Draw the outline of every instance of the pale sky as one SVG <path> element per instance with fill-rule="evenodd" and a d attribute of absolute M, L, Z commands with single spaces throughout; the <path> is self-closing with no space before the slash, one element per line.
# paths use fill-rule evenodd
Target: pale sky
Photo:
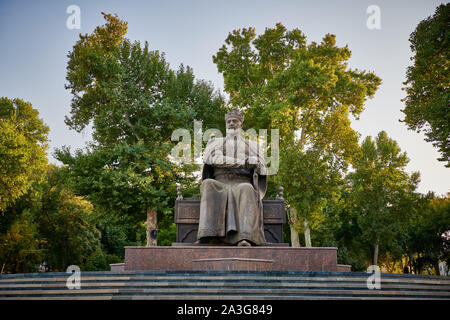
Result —
<path fill-rule="evenodd" d="M 71 94 L 64 89 L 68 53 L 79 38 L 79 33 L 91 33 L 96 26 L 105 24 L 100 12 L 117 13 L 121 19 L 128 21 L 128 36 L 131 40 L 148 41 L 151 50 L 163 51 L 172 68 L 176 69 L 182 63 L 192 67 L 197 78 L 211 81 L 216 89 L 223 90 L 223 80 L 211 58 L 222 45 L 229 32 L 239 28 L 254 26 L 258 35 L 267 27 L 274 27 L 277 22 L 283 23 L 288 29 L 299 28 L 307 37 L 308 42 L 319 41 L 327 33 L 335 34 L 339 46 L 348 45 L 352 53 L 348 67 L 374 71 L 383 81 L 374 98 L 367 102 L 359 121 L 352 121 L 352 127 L 360 133 L 363 140 L 367 135 L 376 136 L 382 129 L 398 142 L 402 150 L 407 152 L 410 162 L 407 168 L 408 172 L 421 171 L 421 180 L 418 191 L 424 193 L 432 191 L 442 195 L 450 191 L 450 168 L 445 168 L 444 163 L 435 160 L 440 156 L 432 144 L 424 141 L 424 136 L 409 130 L 399 120 L 403 118 L 404 105 L 400 100 L 404 97 L 403 84 L 412 53 L 409 46 L 409 37 L 419 22 L 433 14 L 437 5 L 448 2 L 431 0 L 399 1 L 354 0 L 342 1 L 323 0 L 319 1 L 268 1 L 258 0 L 234 1 L 194 0 L 174 1 L 132 1 L 81 0 L 59 1 L 12 1 L 0 0 L 0 96 L 19 98 L 31 102 L 40 113 L 40 117 L 50 126 L 49 161 L 57 163 L 52 154 L 55 148 L 67 145 L 74 149 L 83 147 L 92 134 L 87 130 L 81 134 L 69 129 L 64 122 L 64 116 L 69 115 Z M 81 28 L 72 30 L 66 28 L 66 21 L 69 15 L 66 10 L 69 5 L 77 5 L 81 12 Z M 366 22 L 370 15 L 366 11 L 371 4 L 380 7 L 380 30 L 367 29 Z"/>

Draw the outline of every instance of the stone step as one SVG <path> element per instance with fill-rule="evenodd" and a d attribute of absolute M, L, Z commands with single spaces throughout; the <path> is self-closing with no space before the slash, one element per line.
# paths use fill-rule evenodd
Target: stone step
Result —
<path fill-rule="evenodd" d="M 282 281 L 323 282 L 366 282 L 369 274 L 362 277 L 341 277 L 337 276 L 321 277 L 289 276 L 262 276 L 249 274 L 245 275 L 207 275 L 205 276 L 193 274 L 179 275 L 133 275 L 121 277 L 100 277 L 81 274 L 81 282 L 100 281 L 185 281 L 189 281 L 193 279 L 197 281 L 216 281 L 220 280 L 229 281 L 238 281 L 251 279 L 255 281 Z M 399 277 L 392 277 L 381 274 L 381 283 L 402 283 L 450 285 L 450 279 L 442 279 L 430 278 L 416 279 L 408 277 L 401 278 Z M 66 282 L 69 276 L 63 273 L 58 277 L 49 277 L 13 278 L 4 278 L 0 277 L 0 284 L 7 283 L 13 283 Z"/>
<path fill-rule="evenodd" d="M 58 277 L 53 277 L 45 278 L 41 277 L 31 278 L 8 278 L 4 279 L 0 278 L 0 284 L 3 283 L 22 283 L 45 282 L 66 282 L 68 278 L 71 275 L 67 274 L 66 276 Z M 111 280 L 124 281 L 129 280 L 132 278 L 130 277 L 84 277 L 82 274 L 81 277 L 82 281 L 113 281 Z"/>
<path fill-rule="evenodd" d="M 295 289 L 265 288 L 252 289 L 246 288 L 232 288 L 234 289 L 226 288 L 196 288 L 193 290 L 187 290 L 187 288 L 161 288 L 157 289 L 122 289 L 118 292 L 122 294 L 156 293 L 185 293 L 200 294 L 198 293 L 207 294 L 236 294 L 238 293 L 248 295 L 248 294 L 263 295 L 271 295 L 275 294 L 292 295 L 304 294 L 315 295 L 342 295 L 346 296 L 351 295 L 356 295 L 360 296 L 364 295 L 373 296 L 383 295 L 416 296 L 429 296 L 450 297 L 450 292 L 411 291 L 393 291 L 361 289 L 359 290 L 349 290 L 345 289 L 337 290 L 331 290 L 327 288 L 319 289 Z"/>
<path fill-rule="evenodd" d="M 0 275 L 0 300 L 21 299 L 56 300 L 61 299 L 70 300 L 151 299 L 206 299 L 231 299 L 235 300 L 248 299 L 262 300 L 267 299 L 424 299 L 450 299 L 450 279 L 445 277 L 381 274 L 381 290 L 368 290 L 366 281 L 370 274 L 362 273 L 311 272 L 225 272 L 221 271 L 159 272 L 135 271 L 137 272 L 82 272 L 81 277 L 81 289 L 68 290 L 66 284 L 69 274 L 59 273 Z"/>
<path fill-rule="evenodd" d="M 0 290 L 0 296 L 23 295 L 76 295 L 99 294 L 118 294 L 120 290 L 116 289 L 76 289 L 70 290 L 66 288 L 64 289 L 56 290 L 48 289 L 44 290 L 34 289 L 29 290 L 25 289 L 15 290 Z"/>
<path fill-rule="evenodd" d="M 79 296 L 65 296 L 61 295 L 55 296 L 29 296 L 7 297 L 2 297 L 1 300 L 170 300 L 174 299 L 179 300 L 297 300 L 295 299 L 308 300 L 434 300 L 439 300 L 448 301 L 449 297 L 423 296 L 378 296 L 350 295 L 346 296 L 340 295 L 312 295 L 308 293 L 304 294 L 289 295 L 261 294 L 262 295 L 241 294 L 237 293 L 233 294 L 213 294 L 211 293 L 202 295 L 194 294 L 185 294 L 181 295 L 177 294 L 160 294 L 150 295 L 146 294 L 125 296 L 127 295 L 111 295 L 95 296 L 91 295 Z"/>
<path fill-rule="evenodd" d="M 62 297 L 58 296 L 52 297 L 5 297 L 0 300 L 81 300 L 181 300 L 257 300 L 286 300 L 286 296 L 248 296 L 228 295 L 224 296 L 216 295 L 206 295 L 200 296 L 192 295 L 188 296 L 172 295 L 164 295 L 160 296 L 156 295 L 152 296 L 142 295 L 133 295 L 129 296 L 84 296 Z M 437 300 L 446 301 L 446 298 L 439 298 L 433 297 L 429 298 L 415 297 L 347 297 L 325 296 L 311 296 L 307 295 L 301 296 L 290 296 L 288 300 L 410 300 L 435 301 Z"/>
<path fill-rule="evenodd" d="M 50 289 L 42 290 L 40 289 L 0 290 L 0 296 L 29 295 L 43 295 L 47 296 L 52 295 L 63 295 L 72 296 L 108 294 L 112 295 L 125 294 L 178 294 L 182 295 L 201 294 L 238 294 L 247 295 L 251 294 L 260 295 L 266 295 L 281 294 L 289 296 L 302 294 L 317 295 L 360 296 L 429 296 L 446 297 L 450 298 L 450 291 L 399 290 L 370 290 L 366 288 L 361 288 L 356 290 L 353 288 L 343 288 L 339 289 L 321 288 L 298 289 L 296 288 L 249 288 L 245 287 L 233 288 L 226 288 L 222 287 L 210 288 L 187 287 L 179 288 L 164 288 L 123 288 L 119 289 L 115 288 L 93 289 L 76 289 L 70 290 L 66 288 L 58 290 Z"/>
<path fill-rule="evenodd" d="M 112 300 L 114 296 L 110 295 L 99 296 L 91 295 L 87 295 L 85 296 L 69 296 L 71 297 L 65 296 L 28 296 L 6 297 L 1 297 L 0 300 Z"/>
<path fill-rule="evenodd" d="M 191 295 L 187 296 L 173 295 L 154 296 L 148 295 L 132 295 L 130 296 L 118 296 L 112 297 L 112 300 L 188 300 L 288 300 L 359 300 L 434 300 L 448 300 L 447 298 L 425 297 L 354 297 L 318 296 L 302 295 L 285 297 L 287 296 L 275 296 L 277 295 L 270 296 L 250 295 L 246 296 L 238 295 Z"/>
<path fill-rule="evenodd" d="M 161 287 L 233 287 L 237 288 L 244 287 L 261 287 L 300 288 L 353 288 L 357 289 L 359 288 L 366 289 L 368 285 L 364 282 L 358 283 L 351 283 L 341 282 L 337 283 L 333 282 L 316 283 L 312 282 L 255 282 L 251 280 L 244 281 L 211 281 L 205 282 L 191 281 L 187 282 L 173 281 L 166 281 L 112 282 L 81 282 L 81 288 L 108 288 L 108 289 L 125 287 L 130 288 Z M 47 290 L 52 289 L 66 289 L 66 281 L 57 283 L 30 283 L 22 284 L 14 283 L 0 284 L 0 290 L 28 289 L 33 290 L 44 288 Z M 450 292 L 450 286 L 445 285 L 409 284 L 405 283 L 397 284 L 383 283 L 381 286 L 383 290 L 392 289 L 417 290 L 423 290 L 446 291 Z"/>
<path fill-rule="evenodd" d="M 123 271 L 117 272 L 109 271 L 81 272 L 82 277 L 107 278 L 112 278 L 117 277 L 121 278 L 126 277 L 167 276 L 165 277 L 182 276 L 238 276 L 245 277 L 249 276 L 270 277 L 287 277 L 316 278 L 331 278 L 335 277 L 342 278 L 356 278 L 367 277 L 369 273 L 361 272 L 333 272 L 299 271 L 218 271 L 214 270 L 204 271 L 158 271 Z M 60 278 L 69 275 L 65 272 L 47 272 L 43 273 L 11 274 L 4 274 L 0 275 L 0 280 L 15 279 Z M 399 278 L 424 279 L 428 280 L 433 279 L 450 281 L 450 277 L 438 276 L 401 274 L 381 273 L 382 277 L 389 278 Z"/>

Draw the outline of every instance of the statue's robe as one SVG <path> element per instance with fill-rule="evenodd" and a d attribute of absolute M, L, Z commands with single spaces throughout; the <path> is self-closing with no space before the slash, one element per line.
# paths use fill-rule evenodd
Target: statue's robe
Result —
<path fill-rule="evenodd" d="M 239 133 L 222 138 L 211 139 L 207 144 L 204 155 L 204 164 L 202 177 L 200 214 L 198 234 L 197 238 L 212 237 L 219 238 L 222 242 L 233 245 L 245 239 L 255 245 L 261 245 L 265 243 L 263 224 L 263 218 L 262 201 L 267 187 L 266 168 L 263 152 L 256 141 L 245 140 Z M 254 175 L 256 169 L 244 164 L 246 158 L 259 163 L 259 171 Z"/>

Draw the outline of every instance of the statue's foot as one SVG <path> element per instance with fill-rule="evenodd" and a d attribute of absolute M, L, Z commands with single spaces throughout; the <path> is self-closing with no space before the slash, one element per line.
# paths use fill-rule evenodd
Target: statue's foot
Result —
<path fill-rule="evenodd" d="M 240 241 L 237 245 L 238 246 L 245 246 L 250 247 L 251 245 L 248 241 L 244 240 Z"/>

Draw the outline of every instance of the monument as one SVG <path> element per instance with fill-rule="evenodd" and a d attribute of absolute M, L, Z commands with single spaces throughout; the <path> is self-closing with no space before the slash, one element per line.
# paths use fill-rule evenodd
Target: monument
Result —
<path fill-rule="evenodd" d="M 289 271 L 341 271 L 343 266 L 337 266 L 337 247 L 289 247 L 283 240 L 283 225 L 286 221 L 285 204 L 282 195 L 282 187 L 276 199 L 264 199 L 267 187 L 266 164 L 263 151 L 257 142 L 246 138 L 242 134 L 243 115 L 236 107 L 225 115 L 227 135 L 222 138 L 212 138 L 205 148 L 200 198 L 183 199 L 180 188 L 175 205 L 175 222 L 177 226 L 177 242 L 168 247 L 155 246 L 147 247 L 125 247 L 125 257 L 124 270 L 266 270 Z"/>
<path fill-rule="evenodd" d="M 214 138 L 209 141 L 205 150 L 202 177 L 199 225 L 197 237 L 199 243 L 223 243 L 240 246 L 263 245 L 266 241 L 264 235 L 263 222 L 262 199 L 266 193 L 267 181 L 264 155 L 257 142 L 244 138 L 241 131 L 244 119 L 243 115 L 236 107 L 225 115 L 226 127 L 226 138 Z"/>

